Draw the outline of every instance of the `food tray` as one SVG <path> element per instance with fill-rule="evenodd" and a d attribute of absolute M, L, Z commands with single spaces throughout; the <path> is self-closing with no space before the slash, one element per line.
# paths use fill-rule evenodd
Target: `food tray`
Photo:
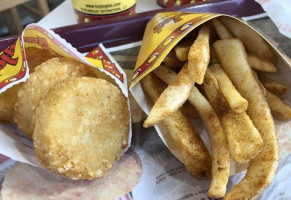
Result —
<path fill-rule="evenodd" d="M 252 0 L 213 0 L 211 1 L 206 1 L 199 3 L 185 5 L 178 7 L 158 10 L 146 12 L 134 15 L 115 18 L 102 21 L 97 21 L 84 24 L 80 24 L 54 29 L 55 32 L 65 39 L 81 52 L 88 52 L 95 48 L 98 44 L 102 43 L 106 47 L 112 47 L 142 40 L 143 34 L 147 23 L 156 13 L 161 12 L 181 11 L 188 12 L 204 12 L 221 13 L 231 15 L 238 17 L 245 17 L 260 14 L 264 12 L 259 4 Z M 17 38 L 17 36 L 12 36 L 8 37 L 4 37 L 0 38 L 0 50 L 2 50 L 14 42 Z"/>
<path fill-rule="evenodd" d="M 213 1 L 207 1 L 193 5 L 186 5 L 179 7 L 153 11 L 138 14 L 131 16 L 122 17 L 115 19 L 111 19 L 103 21 L 98 21 L 86 24 L 81 24 L 54 29 L 55 32 L 70 43 L 82 53 L 92 51 L 98 44 L 103 43 L 107 47 L 113 47 L 134 42 L 141 41 L 142 39 L 147 22 L 158 12 L 176 11 L 205 12 L 222 13 L 239 17 L 253 16 L 264 12 L 258 3 L 252 0 L 215 0 Z M 163 145 L 160 139 L 153 134 L 149 135 L 148 133 L 156 132 L 152 129 L 145 130 L 141 128 L 141 123 L 135 123 L 133 126 L 133 132 L 139 132 L 140 134 L 134 136 L 133 144 L 134 150 L 140 154 L 139 148 L 142 148 L 149 152 L 154 150 L 155 146 L 159 147 Z M 198 199 L 203 199 L 205 194 L 204 187 L 208 189 L 208 182 L 203 180 L 195 180 L 187 174 L 188 175 L 182 176 L 180 186 L 183 187 L 185 183 L 189 186 L 201 185 L 201 189 L 195 189 L 196 193 L 195 194 Z M 155 179 L 157 186 L 164 181 L 165 177 L 169 178 L 177 173 L 184 173 L 185 171 L 184 167 L 182 166 L 175 168 L 175 171 L 167 170 L 169 166 L 164 166 L 165 170 L 165 174 L 161 174 L 155 177 Z M 0 38 L 0 50 L 2 50 L 15 41 L 17 36 Z M 158 149 L 163 157 L 179 165 L 181 165 L 179 161 L 175 159 L 167 149 L 164 148 Z M 147 155 L 142 152 L 140 156 L 142 160 L 154 160 L 156 157 Z M 140 188 L 145 188 L 140 186 L 135 189 L 135 195 L 136 199 L 140 199 L 137 194 L 142 192 L 138 192 Z M 131 60 L 133 65 L 127 65 L 127 68 L 133 68 L 135 60 Z M 147 167 L 143 167 L 143 174 L 147 173 Z M 237 181 L 237 178 L 231 177 L 230 182 Z M 115 52 L 116 58 L 121 57 L 119 52 Z M 140 140 L 144 140 L 138 145 L 134 144 Z M 143 182 L 142 185 L 147 185 L 147 182 Z M 116 60 L 122 63 L 122 59 Z M 148 200 L 152 197 L 148 196 Z"/>

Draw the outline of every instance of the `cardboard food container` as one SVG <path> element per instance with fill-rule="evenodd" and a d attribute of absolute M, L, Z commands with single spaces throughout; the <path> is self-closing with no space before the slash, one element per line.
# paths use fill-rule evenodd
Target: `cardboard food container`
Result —
<path fill-rule="evenodd" d="M 204 23 L 214 18 L 225 17 L 233 17 L 226 15 L 207 13 L 194 13 L 172 12 L 168 12 L 166 13 L 159 13 L 148 23 L 144 34 L 142 43 L 133 74 L 130 90 L 132 94 L 145 113 L 149 113 L 153 105 L 141 87 L 140 80 L 155 69 L 160 66 L 166 56 L 174 47 L 177 44 L 193 30 Z M 289 77 L 291 74 L 291 65 L 271 43 L 264 39 L 271 50 L 273 55 L 271 62 L 277 67 L 277 72 L 269 75 L 275 80 L 279 80 L 287 85 L 291 87 L 291 81 Z M 291 153 L 288 142 L 287 142 L 290 138 L 291 128 L 290 130 L 291 121 L 281 121 L 274 118 L 275 124 L 281 158 Z M 154 126 L 162 140 L 171 152 L 183 163 L 182 157 L 172 140 L 164 124 L 160 123 Z M 201 120 L 194 120 L 193 122 L 201 137 L 210 151 L 210 142 L 206 131 Z M 231 160 L 230 176 L 247 169 L 248 164 L 242 164 L 240 165 Z M 289 92 L 284 96 L 284 100 L 291 102 L 291 93 L 289 87 Z M 262 37 L 259 33 L 249 26 L 250 25 L 244 24 L 253 30 L 253 34 L 258 34 Z M 233 18 L 243 23 L 245 23 L 235 18 Z"/>
<path fill-rule="evenodd" d="M 128 110 L 130 114 L 129 105 L 127 83 L 126 75 L 119 65 L 101 44 L 97 47 L 85 57 L 58 35 L 53 32 L 35 24 L 32 24 L 26 27 L 15 43 L 7 47 L 1 54 L 0 86 L 0 93 L 15 85 L 25 81 L 29 76 L 29 70 L 26 59 L 25 50 L 26 47 L 32 47 L 49 50 L 59 56 L 68 57 L 78 60 L 91 68 L 96 74 L 98 78 L 101 78 L 109 82 L 118 87 L 127 100 Z M 33 146 L 33 142 L 25 137 L 18 129 L 16 125 L 12 124 L 0 124 L 0 153 L 18 161 L 26 163 L 39 167 L 42 167 L 34 155 Z M 122 153 L 121 156 L 123 155 L 130 145 L 131 141 L 131 122 L 129 122 L 129 131 L 128 144 Z"/>

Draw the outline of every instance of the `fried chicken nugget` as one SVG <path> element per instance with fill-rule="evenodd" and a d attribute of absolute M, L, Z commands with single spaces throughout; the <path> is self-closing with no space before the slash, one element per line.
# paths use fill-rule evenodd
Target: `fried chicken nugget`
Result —
<path fill-rule="evenodd" d="M 112 166 L 113 162 L 119 158 L 122 151 L 126 148 L 128 143 L 129 121 L 129 113 L 126 99 L 117 87 L 102 79 L 91 78 L 87 77 L 70 77 L 58 83 L 51 89 L 46 98 L 42 99 L 39 106 L 36 110 L 35 121 L 35 130 L 33 135 L 34 147 L 36 156 L 47 169 L 57 174 L 67 176 L 73 179 L 93 179 L 101 176 Z"/>
<path fill-rule="evenodd" d="M 15 104 L 15 116 L 14 120 L 20 129 L 28 138 L 32 139 L 32 135 L 34 130 L 34 117 L 35 111 L 41 99 L 46 96 L 50 89 L 59 81 L 67 78 L 73 76 L 73 77 L 88 76 L 92 77 L 96 76 L 82 63 L 73 59 L 64 57 L 54 58 L 48 60 L 40 65 L 41 66 L 36 67 L 34 72 L 30 74 L 30 76 L 20 89 L 18 93 L 18 97 Z"/>

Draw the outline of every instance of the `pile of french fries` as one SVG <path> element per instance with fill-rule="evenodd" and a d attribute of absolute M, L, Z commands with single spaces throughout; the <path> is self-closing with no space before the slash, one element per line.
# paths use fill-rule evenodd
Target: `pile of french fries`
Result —
<path fill-rule="evenodd" d="M 276 116 L 282 119 L 291 119 L 291 108 L 278 97 L 287 93 L 287 86 L 266 77 L 265 73 L 276 73 L 276 68 L 272 62 L 272 52 L 270 47 L 260 35 L 243 23 L 235 19 L 223 16 L 211 20 L 192 32 L 171 50 L 161 65 L 141 80 L 141 84 L 144 91 L 153 103 L 153 107 L 144 123 L 144 127 L 149 127 L 160 123 L 164 123 L 179 152 L 188 171 L 199 177 L 213 177 L 208 193 L 209 197 L 229 199 L 254 199 L 260 196 L 273 179 L 278 165 L 278 148 L 273 119 L 271 112 Z M 226 194 L 226 190 L 229 174 L 231 158 L 239 164 L 247 163 L 248 167 L 245 177 Z M 199 134 L 191 123 L 189 116 L 189 110 L 198 113 L 191 116 L 201 116 L 208 133 L 211 144 L 211 153 L 209 153 Z M 196 109 L 190 109 L 191 104 Z"/>

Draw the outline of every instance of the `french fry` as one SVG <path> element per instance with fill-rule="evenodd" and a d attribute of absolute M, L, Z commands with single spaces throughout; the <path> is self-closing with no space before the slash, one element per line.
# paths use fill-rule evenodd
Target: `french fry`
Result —
<path fill-rule="evenodd" d="M 187 101 L 181 106 L 180 110 L 181 108 L 181 110 L 186 116 L 187 117 L 190 119 L 197 118 L 199 117 L 198 110 L 197 112 L 196 108 Z"/>
<path fill-rule="evenodd" d="M 211 21 L 214 28 L 216 32 L 220 39 L 227 39 L 234 38 L 234 37 L 229 31 L 219 20 L 220 19 L 214 18 L 216 19 L 212 19 Z"/>
<path fill-rule="evenodd" d="M 266 41 L 254 30 L 250 28 L 246 25 L 239 21 L 229 17 L 220 17 L 219 19 L 221 23 L 225 25 L 227 28 L 233 35 L 241 40 L 248 52 L 261 58 L 265 59 L 270 60 L 272 56 L 272 53 L 270 48 Z"/>
<path fill-rule="evenodd" d="M 247 54 L 247 59 L 249 63 L 250 66 L 254 69 L 259 71 L 268 72 L 276 72 L 276 68 L 270 61 L 262 59 L 256 56 L 251 54 Z"/>
<path fill-rule="evenodd" d="M 168 129 L 169 133 L 181 155 L 187 170 L 197 177 L 211 177 L 211 158 L 209 153 L 205 145 L 189 119 L 188 120 L 179 108 L 178 110 L 170 115 L 164 119 L 164 123 Z M 153 74 L 149 74 L 141 80 L 142 87 L 145 92 L 153 102 L 158 101 L 159 97 L 163 91 L 167 86 Z"/>
<path fill-rule="evenodd" d="M 262 92 L 263 96 L 266 96 L 266 89 L 263 85 L 261 81 L 259 80 L 258 75 L 254 70 L 252 70 L 252 74 L 253 74 L 258 84 L 259 85 Z"/>
<path fill-rule="evenodd" d="M 219 63 L 219 61 L 213 46 L 210 46 L 210 60 L 209 64 L 214 64 Z"/>
<path fill-rule="evenodd" d="M 204 92 L 209 102 L 217 114 L 222 124 L 226 137 L 231 154 L 234 160 L 240 163 L 247 163 L 252 159 L 259 153 L 263 146 L 263 142 L 259 132 L 254 126 L 252 122 L 246 112 L 238 113 L 233 112 L 224 98 L 216 78 L 209 68 L 207 70 L 205 76 L 205 80 L 202 86 Z"/>
<path fill-rule="evenodd" d="M 230 165 L 230 155 L 226 140 L 225 139 L 225 135 L 220 122 L 216 114 L 209 103 L 194 85 L 189 97 L 189 101 L 195 106 L 203 120 L 210 138 L 212 151 L 212 179 L 210 187 L 208 191 L 208 196 L 215 198 L 220 198 L 225 196 L 227 183 L 228 181 Z"/>
<path fill-rule="evenodd" d="M 287 86 L 281 83 L 266 77 L 262 75 L 259 75 L 259 79 L 262 83 L 266 89 L 277 95 L 285 95 L 287 92 Z"/>
<path fill-rule="evenodd" d="M 161 64 L 158 68 L 153 71 L 154 74 L 161 79 L 162 76 L 163 78 L 163 80 L 167 80 L 169 82 L 165 82 L 168 84 L 172 83 L 175 79 L 177 75 L 173 70 L 169 69 L 166 67 L 162 65 Z M 195 118 L 199 117 L 199 115 L 196 109 L 190 104 L 186 101 L 182 106 L 181 109 L 184 114 L 188 117 L 191 118 Z"/>
<path fill-rule="evenodd" d="M 248 104 L 247 100 L 242 97 L 235 88 L 230 80 L 221 67 L 220 64 L 214 64 L 209 66 L 209 68 L 215 76 L 219 85 L 220 89 L 222 93 L 229 105 L 233 112 L 240 113 L 241 113 L 247 110 Z"/>
<path fill-rule="evenodd" d="M 269 72 L 276 72 L 276 68 L 270 61 L 262 59 L 252 54 L 248 54 L 247 57 L 249 63 L 252 68 L 260 71 Z M 234 38 L 234 37 L 230 32 L 219 20 L 220 19 L 213 19 L 211 21 L 220 39 L 227 39 Z M 231 22 L 229 22 L 230 24 L 231 27 Z M 213 55 L 214 53 L 210 54 Z M 213 61 L 211 59 L 209 60 Z M 211 56 L 209 57 L 211 58 Z"/>
<path fill-rule="evenodd" d="M 291 119 L 291 107 L 270 91 L 266 90 L 266 99 L 270 107 L 272 114 L 281 119 Z"/>
<path fill-rule="evenodd" d="M 180 61 L 175 54 L 175 52 L 174 51 L 170 51 L 170 53 L 164 58 L 163 62 L 164 66 L 165 66 L 172 69 L 182 68 L 184 64 L 184 62 Z"/>
<path fill-rule="evenodd" d="M 177 77 L 177 73 L 170 69 L 169 69 L 162 65 L 160 65 L 160 66 L 156 68 L 153 72 L 155 75 L 161 79 L 168 85 L 173 82 L 176 78 Z M 168 82 L 165 82 L 166 81 Z"/>
<path fill-rule="evenodd" d="M 172 83 L 175 79 L 177 75 L 173 70 L 169 69 L 166 67 L 162 65 L 161 65 L 153 71 L 154 74 L 161 79 L 162 76 L 163 81 L 165 82 L 164 80 L 168 80 L 167 81 L 166 83 L 168 84 Z M 191 118 L 195 118 L 199 117 L 199 114 L 198 114 L 196 109 L 190 104 L 186 101 L 182 106 L 181 109 L 184 114 L 188 117 Z"/>
<path fill-rule="evenodd" d="M 181 70 L 178 75 L 175 79 L 163 92 L 155 103 L 149 114 L 147 118 L 144 122 L 143 126 L 147 128 L 156 124 L 163 120 L 165 117 L 179 109 L 187 99 L 193 86 L 194 86 L 194 83 L 190 77 L 188 68 L 188 64 L 186 63 Z"/>
<path fill-rule="evenodd" d="M 188 55 L 190 48 L 193 43 L 193 38 L 187 38 L 187 39 L 181 42 L 180 44 L 176 45 L 174 49 L 176 57 L 180 60 L 183 61 L 187 61 L 188 59 Z"/>
<path fill-rule="evenodd" d="M 276 72 L 276 68 L 272 63 L 267 60 L 261 59 L 258 57 L 254 55 L 250 54 L 248 54 L 248 61 L 250 65 L 252 68 L 260 71 L 269 72 Z M 234 38 L 234 37 L 228 29 L 216 18 L 211 20 L 212 24 L 216 31 L 216 32 L 220 39 L 227 39 Z M 232 23 L 230 22 L 229 22 L 230 24 Z"/>
<path fill-rule="evenodd" d="M 276 67 L 270 62 L 266 60 L 260 58 L 251 54 L 247 54 L 247 57 L 249 64 L 251 67 L 253 69 L 264 72 L 276 72 Z M 214 50 L 211 49 L 213 48 L 211 45 L 210 50 L 210 64 L 214 64 L 219 63 L 219 61 L 216 54 Z"/>
<path fill-rule="evenodd" d="M 209 103 L 194 85 L 192 90 L 188 99 L 196 108 L 203 120 L 205 125 L 208 132 L 211 143 L 212 155 L 212 180 L 208 195 L 215 198 L 219 198 L 224 196 L 226 191 L 226 187 L 228 180 L 230 164 L 230 156 L 225 137 L 221 124 L 216 114 Z M 166 69 L 164 66 L 160 66 L 152 72 L 156 75 L 165 83 L 170 84 L 175 78 L 177 76 L 176 73 L 171 70 Z"/>
<path fill-rule="evenodd" d="M 199 84 L 202 84 L 204 77 L 205 71 L 209 63 L 210 57 L 209 36 L 210 38 L 210 29 L 208 24 L 204 24 L 199 31 L 198 36 L 195 41 L 193 45 L 191 47 L 189 51 L 188 58 L 188 65 L 192 80 Z"/>
<path fill-rule="evenodd" d="M 195 129 L 191 121 L 179 110 L 178 110 L 164 119 L 164 123 L 175 142 L 175 143 L 181 154 L 186 168 L 189 172 L 198 177 L 202 177 L 209 178 L 211 177 L 211 157 L 206 146 Z"/>
<path fill-rule="evenodd" d="M 213 44 L 218 57 L 223 68 L 237 89 L 243 97 L 247 99 L 249 103 L 247 112 L 256 127 L 261 134 L 264 144 L 262 151 L 250 162 L 245 177 L 236 185 L 232 189 L 226 196 L 224 200 L 237 199 L 255 199 L 260 195 L 271 182 L 274 177 L 278 164 L 278 149 L 277 140 L 275 132 L 274 122 L 268 105 L 264 96 L 255 78 L 247 61 L 246 53 L 242 42 L 238 39 L 226 39 L 217 41 Z"/>

